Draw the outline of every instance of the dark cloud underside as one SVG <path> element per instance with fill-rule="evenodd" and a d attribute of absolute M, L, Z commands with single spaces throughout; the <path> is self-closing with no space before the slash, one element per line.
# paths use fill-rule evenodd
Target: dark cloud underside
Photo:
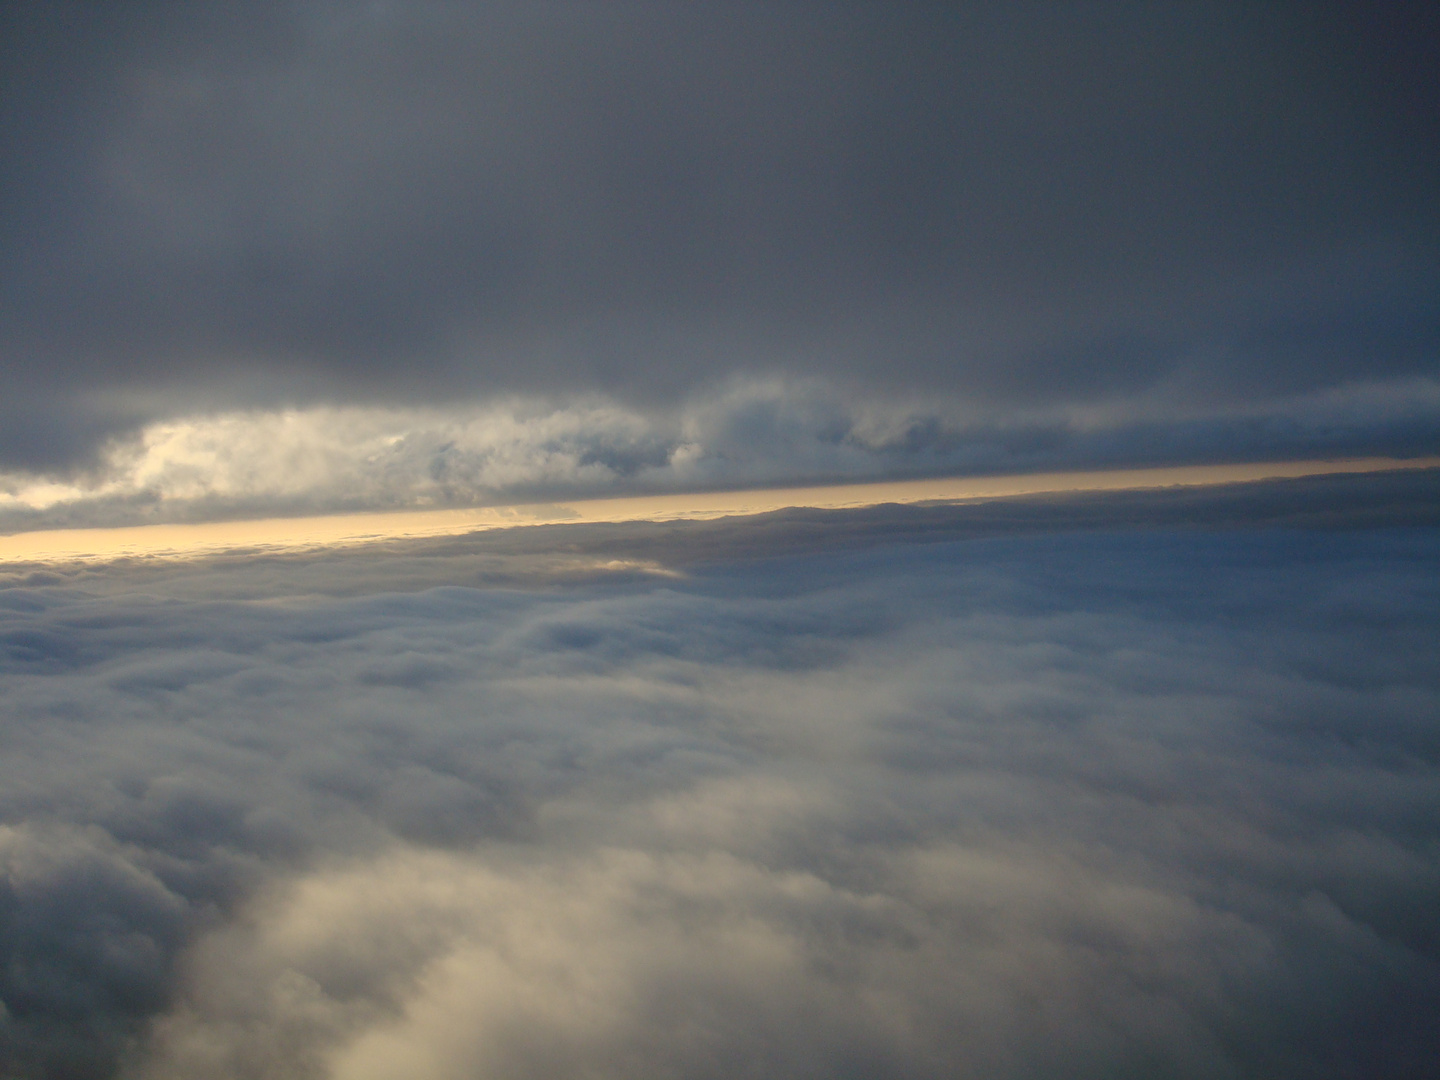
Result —
<path fill-rule="evenodd" d="M 6 5 L 0 92 L 0 305 L 6 386 L 0 453 L 11 464 L 41 468 L 82 456 L 108 433 L 179 411 L 295 401 L 445 401 L 513 391 L 561 396 L 596 389 L 630 401 L 676 400 L 737 375 L 821 376 L 883 393 L 940 395 L 1003 410 L 1154 394 L 1192 406 L 1256 401 L 1375 380 L 1434 378 L 1440 332 L 1436 16 L 1432 5 L 850 5 L 526 4 L 32 5 Z"/>

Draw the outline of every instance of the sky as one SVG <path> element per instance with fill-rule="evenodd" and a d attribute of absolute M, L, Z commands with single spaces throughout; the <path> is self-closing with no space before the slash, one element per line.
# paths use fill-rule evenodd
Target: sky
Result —
<path fill-rule="evenodd" d="M 770 4 L 332 3 L 95 5 L 6 3 L 0 42 L 0 364 L 0 529 L 295 514 L 891 477 L 1251 460 L 1433 453 L 1440 430 L 1440 23 L 1432 4 Z"/>
<path fill-rule="evenodd" d="M 1440 9 L 1425 3 L 876 3 L 0 2 L 0 1075 L 18 1080 L 510 1080 L 568 1078 L 1419 1080 L 1440 1056 L 1440 347 Z"/>

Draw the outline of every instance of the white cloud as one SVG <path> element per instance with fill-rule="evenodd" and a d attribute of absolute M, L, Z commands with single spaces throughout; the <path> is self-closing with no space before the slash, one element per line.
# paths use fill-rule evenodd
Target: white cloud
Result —
<path fill-rule="evenodd" d="M 644 412 L 596 397 L 559 403 L 517 398 L 445 408 L 323 407 L 200 415 L 156 423 L 109 446 L 100 464 L 85 476 L 0 475 L 0 526 L 12 529 L 303 513 L 483 505 L 615 494 L 956 473 L 1166 462 L 1434 452 L 1429 433 L 1440 413 L 1440 386 L 1424 380 L 1353 386 L 1276 404 L 1197 413 L 1182 401 L 1138 399 L 1098 411 L 1078 408 L 985 415 L 956 402 L 888 400 L 850 395 L 824 382 L 740 381 L 676 409 Z"/>

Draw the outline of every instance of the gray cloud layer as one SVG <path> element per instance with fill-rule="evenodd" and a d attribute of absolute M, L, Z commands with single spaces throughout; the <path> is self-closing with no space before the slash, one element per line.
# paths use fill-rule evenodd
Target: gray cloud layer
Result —
<path fill-rule="evenodd" d="M 615 495 L 967 473 L 1012 473 L 1038 470 L 1392 454 L 1410 457 L 1440 450 L 1440 381 L 1358 387 L 1251 408 L 1177 413 L 1151 403 L 1122 408 L 1047 411 L 997 418 L 980 409 L 948 409 L 934 402 L 857 400 L 813 379 L 805 383 L 735 383 L 728 391 L 675 409 L 636 410 L 599 397 L 559 407 L 526 400 L 443 408 L 320 408 L 186 417 L 148 426 L 134 438 L 111 442 L 97 466 L 66 478 L 24 471 L 0 473 L 0 531 L 535 502 Z"/>
<path fill-rule="evenodd" d="M 0 1044 L 9 1073 L 51 1077 L 814 1076 L 1421 1076 L 1438 1052 L 1432 1020 L 1440 1001 L 1437 711 L 1435 476 L 1254 485 L 1235 491 L 1010 501 L 978 507 L 779 514 L 752 521 L 539 529 L 318 556 L 12 570 L 0 597 L 0 821 Z"/>
<path fill-rule="evenodd" d="M 110 435 L 177 414 L 289 403 L 410 403 L 605 392 L 628 406 L 675 402 L 736 375 L 830 378 L 848 394 L 959 400 L 993 412 L 1128 401 L 1141 394 L 1178 408 L 1262 402 L 1368 382 L 1435 379 L 1440 238 L 1435 15 L 1432 5 L 878 5 L 497 4 L 267 4 L 6 4 L 0 91 L 0 363 L 5 364 L 0 459 L 14 467 L 53 468 L 84 460 Z"/>

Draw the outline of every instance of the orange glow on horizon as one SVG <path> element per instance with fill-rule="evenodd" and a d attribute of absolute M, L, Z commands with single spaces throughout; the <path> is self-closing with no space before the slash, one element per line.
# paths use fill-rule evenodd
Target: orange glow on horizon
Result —
<path fill-rule="evenodd" d="M 629 496 L 477 508 L 368 513 L 296 518 L 35 531 L 0 536 L 0 562 L 41 562 L 142 557 L 183 557 L 239 550 L 290 551 L 400 539 L 415 539 L 529 525 L 639 521 L 700 520 L 765 513 L 786 508 L 853 509 L 889 503 L 958 502 L 1038 494 L 1210 485 L 1344 473 L 1367 473 L 1440 467 L 1440 456 L 1414 459 L 1373 458 L 1228 465 L 1209 465 L 979 477 L 961 477 L 719 492 Z"/>

